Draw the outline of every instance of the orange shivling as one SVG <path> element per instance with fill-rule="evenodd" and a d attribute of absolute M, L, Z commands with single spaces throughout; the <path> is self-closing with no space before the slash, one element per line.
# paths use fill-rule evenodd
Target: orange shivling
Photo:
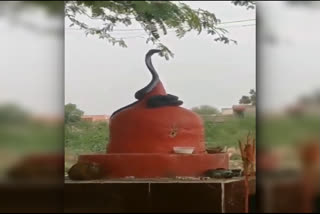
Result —
<path fill-rule="evenodd" d="M 158 50 L 150 50 L 146 56 L 146 64 L 152 75 L 152 80 L 146 87 L 136 92 L 135 96 L 138 101 L 113 113 L 110 122 L 110 143 L 108 149 L 108 153 L 164 153 L 168 154 L 173 152 L 173 146 L 194 147 L 194 153 L 205 153 L 204 140 L 204 132 L 202 122 L 198 115 L 186 109 L 179 107 L 182 103 L 176 96 L 167 94 L 161 82 L 157 73 L 153 67 L 151 61 L 151 55 L 158 52 Z"/>
<path fill-rule="evenodd" d="M 109 124 L 110 134 L 110 141 L 107 148 L 107 154 L 101 155 L 81 155 L 78 162 L 82 162 L 99 164 L 104 169 L 105 177 L 117 178 L 122 177 L 131 176 L 144 178 L 149 177 L 193 176 L 202 176 L 208 169 L 223 168 L 228 168 L 228 158 L 227 154 L 207 154 L 204 141 L 204 129 L 202 120 L 197 114 L 187 109 L 180 107 L 183 102 L 179 100 L 177 96 L 167 94 L 151 61 L 151 56 L 156 53 L 160 53 L 160 50 L 150 50 L 146 55 L 146 64 L 152 75 L 152 80 L 148 85 L 135 93 L 136 101 L 116 111 L 111 115 Z M 179 150 L 188 149 L 192 152 L 186 154 L 179 154 Z"/>

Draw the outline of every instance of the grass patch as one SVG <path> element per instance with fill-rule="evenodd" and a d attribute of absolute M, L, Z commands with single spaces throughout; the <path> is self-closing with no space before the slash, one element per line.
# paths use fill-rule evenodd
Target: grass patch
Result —
<path fill-rule="evenodd" d="M 28 153 L 42 152 L 46 152 L 63 151 L 63 124 L 47 124 L 30 121 L 22 121 L 24 122 L 9 124 L 11 123 L 4 124 L 0 124 L 0 128 L 1 144 L 0 142 L 1 149 L 21 154 Z"/>
<path fill-rule="evenodd" d="M 108 124 L 105 122 L 96 122 L 81 121 L 65 125 L 65 153 L 69 153 L 79 155 L 77 154 L 90 153 L 105 153 L 107 144 L 109 140 L 109 133 Z"/>
<path fill-rule="evenodd" d="M 207 146 L 221 146 L 234 147 L 238 147 L 238 141 L 246 137 L 250 130 L 252 135 L 255 135 L 256 125 L 256 120 L 254 116 L 247 116 L 243 118 L 236 117 L 232 117 L 226 118 L 224 122 L 220 122 L 218 123 L 210 121 L 205 121 L 204 123 L 205 127 L 205 131 L 206 141 Z"/>
<path fill-rule="evenodd" d="M 270 117 L 264 118 L 259 124 L 259 135 L 260 139 L 259 144 L 267 147 L 270 146 L 274 147 L 275 146 L 283 146 L 283 145 L 287 146 L 296 145 L 302 141 L 300 140 L 308 139 L 314 136 L 318 136 L 320 128 L 319 118 L 312 116 L 306 116 L 294 117 L 290 117 L 274 118 Z"/>

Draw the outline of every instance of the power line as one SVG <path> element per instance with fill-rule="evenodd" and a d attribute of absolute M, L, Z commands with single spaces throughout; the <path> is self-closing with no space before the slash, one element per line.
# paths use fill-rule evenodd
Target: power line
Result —
<path fill-rule="evenodd" d="M 231 21 L 219 23 L 220 24 L 227 24 L 232 23 L 245 22 L 250 21 L 254 21 L 257 19 L 248 19 L 244 20 L 232 21 Z"/>
<path fill-rule="evenodd" d="M 121 34 L 117 36 L 120 36 L 117 38 L 122 39 L 132 39 L 141 38 L 145 39 L 146 38 L 144 33 L 136 35 L 130 35 L 122 37 Z M 236 25 L 223 27 L 226 28 L 241 27 L 247 27 L 254 26 L 257 24 L 249 24 L 245 25 Z M 82 30 L 80 29 L 75 29 L 67 28 L 67 30 Z M 170 30 L 167 32 L 172 32 L 175 30 Z M 112 32 L 109 33 L 112 34 Z M 123 33 L 122 35 L 124 35 Z"/>
<path fill-rule="evenodd" d="M 225 24 L 238 23 L 251 21 L 255 21 L 257 19 L 246 19 L 244 20 L 238 20 L 234 21 L 222 22 L 217 25 Z M 133 29 L 116 29 L 111 32 L 124 32 L 139 31 L 144 31 L 144 29 L 140 28 L 137 28 Z M 81 30 L 79 29 L 73 29 L 76 30 Z M 173 31 L 175 30 L 170 30 Z"/>
<path fill-rule="evenodd" d="M 145 35 L 146 34 L 138 34 L 140 35 L 135 35 L 123 37 L 119 37 L 119 38 L 124 39 L 139 38 L 146 38 Z M 224 28 L 240 27 L 245 27 L 254 26 L 257 24 L 248 24 L 246 25 L 238 25 L 228 26 Z"/>
<path fill-rule="evenodd" d="M 129 36 L 125 37 L 118 37 L 121 39 L 126 39 L 137 38 L 141 38 L 145 39 L 144 35 L 145 36 L 144 34 L 140 34 L 140 35 Z"/>
<path fill-rule="evenodd" d="M 246 25 L 237 25 L 225 26 L 222 28 L 228 28 L 226 29 L 230 28 L 241 27 L 245 27 L 256 26 L 256 24 L 248 24 Z M 120 32 L 112 32 L 114 31 L 108 33 L 111 35 L 125 35 L 123 34 Z M 134 35 L 130 36 L 130 38 L 133 37 L 131 38 L 136 37 L 141 37 L 142 35 L 146 35 L 144 34 L 140 34 L 138 35 Z M 82 29 L 68 28 L 66 29 L 69 30 L 74 30 L 78 31 Z M 169 31 L 168 29 L 168 32 L 172 32 L 176 31 L 174 29 L 170 29 Z M 123 31 L 121 32 L 126 33 L 127 36 L 127 32 L 128 33 L 130 32 Z M 128 37 L 124 37 L 122 38 L 126 38 Z"/>
<path fill-rule="evenodd" d="M 240 25 L 226 26 L 224 28 L 240 27 L 243 27 L 256 26 L 256 24 L 248 24 L 246 25 Z"/>
<path fill-rule="evenodd" d="M 245 20 L 240 20 L 234 21 L 222 22 L 217 25 L 225 24 L 238 23 L 251 21 L 255 21 L 257 19 L 247 19 Z M 135 29 L 118 29 L 114 30 L 115 32 L 118 31 L 138 31 L 145 30 L 141 28 L 137 28 Z"/>

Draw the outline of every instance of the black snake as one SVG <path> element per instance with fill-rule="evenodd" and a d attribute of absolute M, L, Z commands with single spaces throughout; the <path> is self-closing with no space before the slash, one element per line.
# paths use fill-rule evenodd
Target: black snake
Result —
<path fill-rule="evenodd" d="M 159 76 L 152 64 L 151 57 L 153 54 L 161 52 L 161 50 L 153 49 L 147 53 L 145 58 L 145 62 L 148 68 L 152 75 L 152 79 L 150 83 L 146 86 L 135 93 L 135 98 L 138 100 L 130 104 L 119 109 L 112 113 L 111 117 L 115 116 L 117 113 L 134 105 L 141 101 L 145 96 L 147 94 L 151 92 L 160 82 Z M 170 94 L 166 94 L 168 95 L 155 95 L 150 97 L 147 101 L 147 107 L 149 108 L 153 108 L 165 106 L 177 106 L 182 105 L 183 102 L 178 99 L 178 97 Z"/>

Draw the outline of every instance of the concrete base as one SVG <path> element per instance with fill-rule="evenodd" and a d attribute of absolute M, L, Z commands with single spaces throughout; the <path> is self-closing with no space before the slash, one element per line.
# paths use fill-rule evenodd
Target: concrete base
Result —
<path fill-rule="evenodd" d="M 229 158 L 227 153 L 211 154 L 193 154 L 189 155 L 173 154 L 156 154 L 152 153 L 146 154 L 124 153 L 126 154 L 113 154 L 91 155 L 80 155 L 78 162 L 93 162 L 101 164 L 106 172 L 109 178 L 118 178 L 132 176 L 139 178 L 173 177 L 178 176 L 201 176 L 206 171 L 210 169 L 221 168 L 227 169 L 228 167 Z"/>
<path fill-rule="evenodd" d="M 116 213 L 114 212 L 131 213 L 168 213 L 183 212 L 192 213 L 199 212 L 222 213 L 239 213 L 244 212 L 245 204 L 245 196 L 244 181 L 242 177 L 235 179 L 186 180 L 161 179 L 147 180 L 139 180 L 135 179 L 131 180 L 110 180 L 88 181 L 78 182 L 67 180 L 64 187 L 64 202 L 65 212 L 86 213 Z M 255 195 L 255 178 L 250 178 L 250 185 L 251 195 Z"/>
<path fill-rule="evenodd" d="M 61 179 L 61 183 L 55 182 L 28 182 L 24 181 L 20 182 L 3 182 L 2 183 L 0 179 L 0 213 L 62 213 L 64 208 L 63 199 L 63 179 Z"/>

